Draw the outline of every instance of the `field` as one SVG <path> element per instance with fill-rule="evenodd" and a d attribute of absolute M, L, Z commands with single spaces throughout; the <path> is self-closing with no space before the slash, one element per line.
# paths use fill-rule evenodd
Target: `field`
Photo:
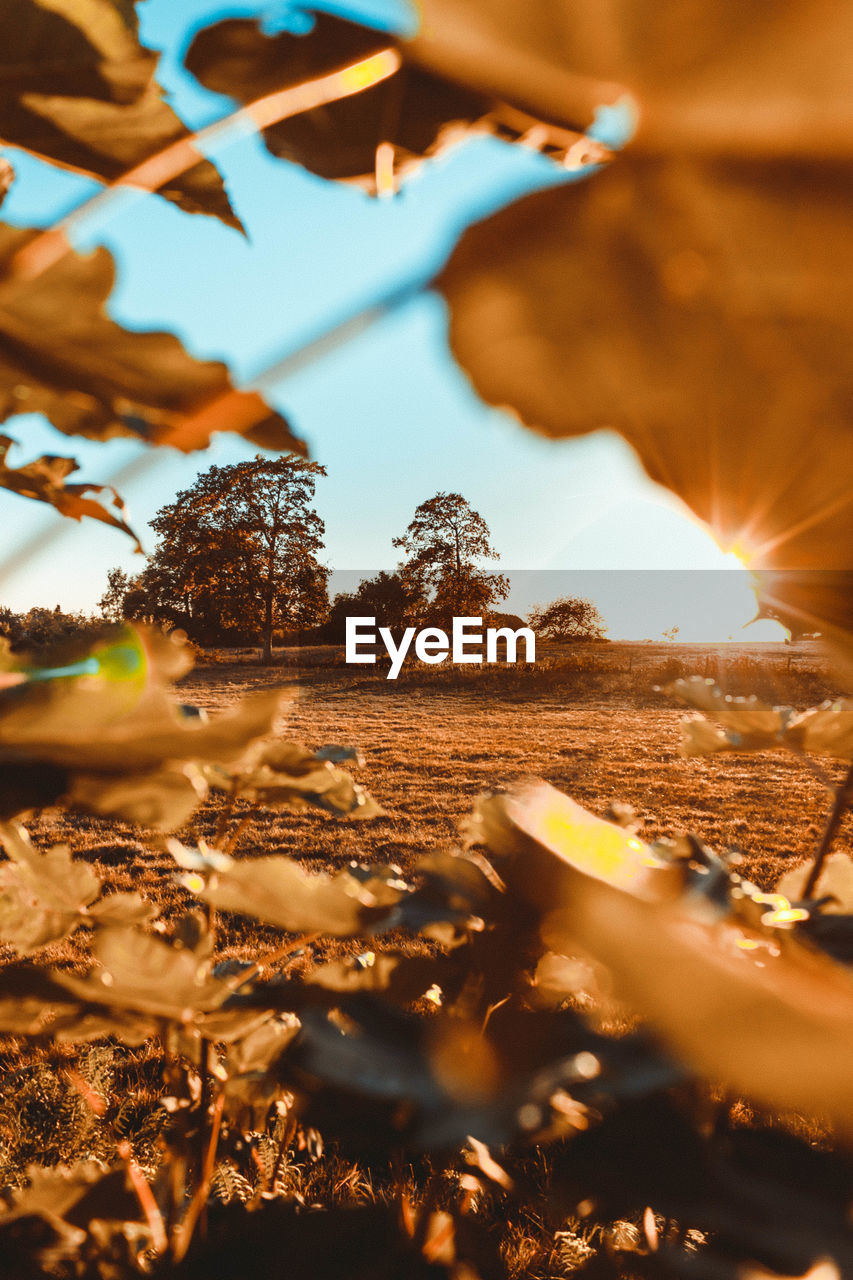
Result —
<path fill-rule="evenodd" d="M 407 872 L 420 852 L 453 846 L 475 796 L 525 777 L 542 777 L 600 815 L 616 800 L 634 807 L 646 840 L 691 831 L 717 850 L 736 847 L 743 852 L 745 872 L 764 888 L 813 849 L 827 802 L 823 786 L 807 767 L 786 753 L 683 759 L 679 753 L 680 724 L 685 712 L 655 688 L 658 682 L 682 673 L 713 671 L 735 694 L 757 686 L 763 697 L 804 707 L 834 690 L 811 646 L 612 646 L 559 651 L 538 671 L 416 670 L 394 682 L 337 666 L 335 650 L 313 651 L 306 666 L 296 666 L 293 650 L 279 655 L 282 667 L 229 662 L 198 666 L 181 684 L 181 697 L 215 715 L 252 690 L 281 684 L 287 689 L 278 732 L 312 747 L 333 743 L 359 747 L 365 762 L 353 772 L 387 810 L 387 816 L 368 823 L 343 822 L 315 814 L 279 814 L 242 807 L 234 818 L 244 822 L 238 854 L 286 853 L 313 871 L 347 864 L 349 860 L 398 863 Z M 189 896 L 170 882 L 175 863 L 131 826 L 51 812 L 29 825 L 37 844 L 67 842 L 75 855 L 90 859 L 116 891 L 140 886 L 167 910 L 185 909 Z M 199 836 L 213 840 L 220 806 L 213 799 L 199 810 L 191 827 L 177 834 L 188 844 Z M 228 954 L 253 958 L 258 941 L 232 922 L 223 939 Z"/>
<path fill-rule="evenodd" d="M 221 654 L 215 663 L 200 664 L 183 682 L 180 696 L 215 715 L 252 689 L 288 682 L 279 731 L 312 747 L 330 743 L 358 745 L 365 759 L 354 773 L 387 810 L 387 816 L 365 823 L 339 821 L 316 814 L 277 814 L 242 805 L 228 828 L 242 824 L 237 856 L 286 852 L 314 870 L 343 866 L 350 860 L 397 864 L 408 871 L 423 851 L 453 848 L 476 795 L 530 775 L 546 779 L 601 816 L 614 800 L 633 805 L 646 840 L 690 831 L 716 849 L 740 849 L 745 873 L 765 889 L 814 849 L 827 807 L 826 790 L 807 764 L 782 753 L 683 759 L 678 752 L 682 711 L 653 686 L 684 671 L 713 672 L 735 693 L 757 684 L 763 694 L 803 707 L 833 691 L 833 683 L 810 646 L 702 649 L 694 646 L 608 646 L 551 653 L 541 671 L 485 672 L 472 676 L 416 670 L 393 684 L 380 671 L 354 674 L 336 664 L 333 653 L 279 654 L 281 666 L 265 668 Z M 161 1060 L 155 1051 L 40 1049 L 29 1057 L 19 1042 L 7 1041 L 2 1059 L 6 1101 L 0 1109 L 0 1170 L 9 1186 L 20 1182 L 28 1164 L 67 1162 L 86 1152 L 107 1156 L 99 1132 L 63 1073 L 69 1063 L 117 1098 L 118 1113 L 142 1164 L 156 1164 Z M 36 816 L 28 825 L 39 847 L 65 841 L 77 857 L 91 861 L 112 890 L 141 890 L 158 903 L 167 922 L 192 905 L 192 896 L 174 883 L 175 864 L 162 846 L 131 826 L 51 812 Z M 320 1201 L 348 1202 L 382 1197 L 381 1177 L 330 1158 L 293 1171 L 294 1187 Z M 555 1252 L 553 1225 L 543 1221 L 509 1224 L 505 1257 L 510 1274 L 564 1275 L 572 1266 Z M 218 922 L 218 957 L 252 961 L 281 947 L 278 932 L 224 915 Z M 209 800 L 181 836 L 186 843 L 215 836 L 220 805 Z M 40 959 L 74 968 L 83 964 L 85 939 L 78 933 L 72 941 L 48 949 Z M 357 947 L 319 939 L 291 963 L 291 972 Z M 251 1195 L 251 1170 L 223 1174 L 215 1188 L 224 1200 Z M 849 828 L 838 845 L 849 849 Z"/>

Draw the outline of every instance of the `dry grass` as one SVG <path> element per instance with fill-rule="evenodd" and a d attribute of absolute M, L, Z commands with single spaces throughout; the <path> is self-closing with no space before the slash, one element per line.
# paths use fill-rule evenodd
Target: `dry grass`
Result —
<path fill-rule="evenodd" d="M 782 752 L 683 760 L 678 751 L 681 711 L 653 689 L 656 682 L 678 674 L 728 664 L 728 686 L 736 692 L 757 666 L 766 696 L 804 707 L 833 688 L 807 648 L 768 654 L 728 647 L 610 645 L 570 650 L 551 687 L 532 686 L 510 667 L 457 683 L 456 673 L 445 670 L 443 683 L 429 668 L 427 683 L 396 681 L 339 668 L 278 669 L 236 663 L 199 668 L 183 681 L 181 696 L 215 714 L 254 689 L 285 683 L 290 691 L 278 731 L 314 747 L 327 743 L 357 745 L 366 761 L 355 773 L 388 810 L 388 816 L 369 823 L 340 821 L 317 814 L 294 815 L 241 806 L 236 817 L 247 820 L 237 852 L 245 856 L 283 852 L 315 870 L 344 865 L 350 860 L 397 863 L 407 871 L 422 852 L 452 846 L 476 795 L 526 776 L 544 777 L 599 815 L 616 799 L 634 806 L 648 840 L 689 830 L 717 849 L 737 847 L 743 853 L 746 873 L 764 888 L 813 850 L 827 806 L 826 791 L 803 763 Z M 167 917 L 187 908 L 193 899 L 173 882 L 174 861 L 139 829 L 94 818 L 50 811 L 28 824 L 38 845 L 67 842 L 75 856 L 91 860 L 112 890 L 138 889 L 158 902 Z M 247 958 L 276 947 L 277 931 L 232 918 L 222 921 L 222 954 Z M 221 802 L 212 798 L 180 835 L 187 842 L 214 835 Z M 48 962 L 69 962 L 81 958 L 83 939 L 46 950 Z M 582 669 L 593 653 L 597 672 Z"/>
<path fill-rule="evenodd" d="M 359 745 L 366 759 L 356 775 L 388 809 L 388 816 L 366 824 L 242 808 L 237 816 L 248 820 L 238 852 L 243 856 L 285 852 L 313 869 L 341 866 L 351 859 L 397 863 L 407 870 L 424 850 L 451 847 L 476 795 L 528 775 L 543 777 L 601 815 L 615 799 L 634 806 L 647 839 L 691 831 L 715 848 L 740 848 L 746 873 L 764 888 L 814 848 L 827 806 L 826 791 L 802 763 L 781 753 L 683 760 L 678 753 L 680 711 L 652 689 L 659 680 L 720 665 L 720 650 L 614 645 L 550 654 L 549 677 L 506 670 L 463 680 L 418 671 L 394 684 L 378 673 L 353 673 L 312 659 L 310 667 L 266 668 L 233 662 L 202 667 L 185 679 L 181 696 L 216 713 L 250 690 L 298 677 L 279 729 L 313 747 L 332 742 Z M 88 1153 L 110 1158 L 64 1072 L 70 1050 L 7 1044 L 0 1066 L 9 1105 L 0 1112 L 0 1163 L 8 1186 L 19 1180 L 28 1161 L 52 1163 Z M 38 815 L 29 825 L 38 845 L 67 842 L 75 855 L 93 863 L 112 890 L 136 889 L 158 901 L 167 920 L 191 905 L 191 896 L 174 883 L 174 861 L 139 829 L 55 812 Z M 159 1121 L 155 1102 L 159 1064 L 156 1052 L 85 1049 L 77 1067 L 115 1096 L 112 1105 L 143 1162 L 151 1159 Z M 564 1276 L 588 1255 L 589 1243 L 570 1226 L 523 1215 L 513 1219 L 497 1216 L 508 1275 Z M 766 695 L 802 706 L 832 690 L 831 681 L 807 650 L 786 651 L 780 647 L 761 664 L 754 653 L 728 650 L 721 675 L 735 693 L 750 676 Z M 316 1165 L 304 1159 L 287 1173 L 288 1184 L 312 1202 L 369 1202 L 389 1196 L 381 1172 L 359 1169 L 332 1156 Z M 219 955 L 252 959 L 281 945 L 278 931 L 227 916 L 219 922 Z M 46 950 L 40 960 L 75 965 L 85 963 L 86 936 L 78 933 L 72 941 Z M 214 835 L 220 802 L 205 804 L 182 839 Z M 306 965 L 360 944 L 322 943 L 296 963 Z M 225 1172 L 220 1180 L 238 1196 L 242 1184 Z M 848 825 L 839 846 L 851 847 Z"/>

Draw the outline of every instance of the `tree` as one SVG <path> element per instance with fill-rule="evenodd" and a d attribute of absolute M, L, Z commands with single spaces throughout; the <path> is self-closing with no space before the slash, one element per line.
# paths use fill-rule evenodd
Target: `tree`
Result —
<path fill-rule="evenodd" d="M 453 616 L 480 615 L 495 601 L 505 598 L 509 590 L 509 582 L 506 576 L 482 569 L 478 562 L 485 559 L 496 560 L 500 557 L 491 545 L 488 524 L 461 494 L 440 492 L 432 498 L 420 504 L 405 533 L 392 541 L 394 546 L 403 550 L 407 558 L 400 568 L 401 576 L 425 597 L 431 596 L 430 612 L 438 622 Z"/>
<path fill-rule="evenodd" d="M 418 583 L 400 573 L 382 571 L 374 577 L 362 580 L 355 592 L 337 594 L 332 604 L 329 619 L 330 631 L 336 640 L 343 641 L 346 616 L 374 616 L 379 625 L 388 627 L 395 633 L 420 620 L 424 612 L 425 602 Z"/>
<path fill-rule="evenodd" d="M 99 600 L 97 606 L 103 617 L 112 622 L 122 621 L 126 616 L 125 609 L 125 601 L 128 593 L 131 589 L 133 581 L 127 573 L 119 567 L 108 570 L 107 581 L 107 588 Z"/>
<path fill-rule="evenodd" d="M 542 638 L 562 642 L 603 640 L 606 626 L 596 606 L 589 600 L 567 596 L 556 598 L 548 605 L 534 608 L 529 615 L 528 621 L 531 628 Z"/>
<path fill-rule="evenodd" d="M 270 662 L 275 628 L 308 626 L 320 621 L 328 608 L 326 585 L 329 570 L 316 558 L 323 547 L 324 524 L 312 506 L 316 476 L 327 474 L 322 466 L 293 456 L 269 460 L 259 455 L 253 460 L 224 467 L 213 466 L 160 511 L 151 523 L 161 539 L 140 581 L 152 613 L 180 624 L 199 639 L 231 626 L 259 633 L 263 647 L 263 661 Z"/>

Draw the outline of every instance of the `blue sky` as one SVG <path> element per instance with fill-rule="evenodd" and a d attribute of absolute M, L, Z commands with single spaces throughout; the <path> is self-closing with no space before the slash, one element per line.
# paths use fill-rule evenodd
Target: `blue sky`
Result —
<path fill-rule="evenodd" d="M 258 138 L 246 138 L 214 153 L 234 205 L 248 231 L 248 239 L 208 218 L 186 215 L 157 197 L 122 195 L 74 233 L 79 249 L 105 243 L 116 256 L 119 277 L 108 310 L 129 328 L 170 328 L 199 356 L 224 358 L 242 385 L 259 383 L 330 473 L 317 486 L 317 507 L 326 524 L 327 561 L 336 568 L 374 572 L 397 562 L 390 540 L 404 530 L 417 504 L 441 489 L 460 491 L 488 521 L 504 567 L 511 570 L 718 569 L 727 563 L 711 539 L 672 498 L 648 482 L 629 449 L 610 432 L 559 444 L 538 439 L 505 415 L 482 405 L 448 353 L 443 302 L 424 290 L 349 343 L 280 381 L 262 379 L 270 366 L 371 304 L 429 280 L 464 226 L 535 186 L 563 179 L 549 162 L 520 148 L 485 140 L 473 141 L 423 168 L 396 198 L 379 202 L 270 157 Z M 121 535 L 94 525 L 61 526 L 52 511 L 0 493 L 0 515 L 5 529 L 0 600 L 18 609 L 35 604 L 92 610 L 112 564 L 134 571 L 140 564 Z M 194 29 L 217 15 L 264 12 L 257 4 L 193 0 L 145 0 L 139 7 L 143 40 L 163 52 L 158 76 L 186 123 L 199 128 L 229 111 L 228 100 L 204 91 L 180 70 L 180 56 Z M 222 436 L 210 450 L 185 457 L 163 449 L 122 483 L 133 521 L 150 547 L 148 519 L 207 466 L 241 460 L 255 451 L 237 438 Z M 98 190 L 96 183 L 9 152 L 19 176 L 2 210 L 8 222 L 44 226 Z M 142 451 L 130 441 L 94 446 L 58 435 L 43 419 L 11 420 L 3 430 L 27 443 L 16 455 L 21 462 L 39 452 L 73 453 L 82 464 L 81 479 L 100 480 L 133 463 Z M 614 589 L 606 614 L 613 634 L 643 638 L 691 615 L 683 600 L 663 624 L 636 600 L 629 608 Z M 358 10 L 389 26 L 407 15 L 401 0 L 328 0 L 324 8 Z M 287 21 L 286 5 L 266 5 L 266 18 L 274 25 Z"/>

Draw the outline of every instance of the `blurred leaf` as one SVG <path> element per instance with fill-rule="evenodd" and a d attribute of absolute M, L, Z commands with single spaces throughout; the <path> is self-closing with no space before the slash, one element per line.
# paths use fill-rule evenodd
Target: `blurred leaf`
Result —
<path fill-rule="evenodd" d="M 1 205 L 15 180 L 16 175 L 13 167 L 9 161 L 4 157 L 0 155 L 0 203 Z"/>
<path fill-rule="evenodd" d="M 128 1184 L 124 1169 L 107 1170 L 100 1162 L 94 1160 L 70 1166 L 60 1166 L 48 1169 L 34 1165 L 27 1170 L 29 1185 L 16 1191 L 11 1214 L 4 1217 L 4 1221 L 25 1215 L 36 1214 L 51 1219 L 58 1218 L 70 1224 L 86 1229 L 92 1219 L 137 1220 L 141 1215 L 139 1201 Z"/>
<path fill-rule="evenodd" d="M 124 925 L 128 924 L 139 925 L 147 923 L 154 919 L 158 913 L 157 906 L 133 892 L 116 892 L 103 897 L 88 908 L 88 916 L 99 925 L 106 926 Z"/>
<path fill-rule="evenodd" d="M 853 861 L 848 853 L 836 852 L 828 855 L 824 861 L 820 875 L 813 891 L 814 900 L 829 899 L 821 904 L 822 912 L 830 914 L 853 914 Z M 776 886 L 776 892 L 786 897 L 792 902 L 798 902 L 802 899 L 806 883 L 812 871 L 813 862 L 809 861 L 783 874 Z"/>
<path fill-rule="evenodd" d="M 110 181 L 187 134 L 188 130 L 165 102 L 154 77 L 159 55 L 139 45 L 134 5 L 102 0 L 22 0 L 0 17 L 0 134 L 5 142 L 79 172 Z M 166 185 L 161 193 L 187 211 L 214 214 L 228 225 L 240 228 L 216 169 L 199 152 L 199 163 Z"/>
<path fill-rule="evenodd" d="M 490 133 L 514 139 L 524 137 L 526 145 L 548 151 L 564 161 L 582 142 L 584 155 L 607 154 L 573 130 L 559 129 L 527 114 L 513 96 L 495 92 L 494 84 L 461 83 L 450 65 L 433 66 L 417 41 L 399 46 L 406 63 L 394 77 L 346 99 L 295 116 L 262 130 L 266 145 L 273 155 L 296 162 L 325 178 L 357 182 L 373 194 L 393 191 L 396 177 L 407 177 L 425 159 L 475 133 Z M 391 35 L 318 11 L 308 33 L 265 36 L 256 20 L 229 19 L 200 31 L 192 40 L 184 65 L 206 87 L 242 103 L 335 71 L 397 43 Z M 382 177 L 381 147 L 389 149 L 389 173 Z"/>
<path fill-rule="evenodd" d="M 7 824 L 0 826 L 0 840 L 11 860 L 10 864 L 0 864 L 0 939 L 24 955 L 65 938 L 83 921 L 83 911 L 101 892 L 101 880 L 86 862 L 74 862 L 66 846 L 58 846 L 41 855 L 33 846 L 23 828 Z"/>
<path fill-rule="evenodd" d="M 848 1136 L 853 1132 L 853 1110 L 849 1088 L 849 1064 L 853 1050 L 853 981 L 847 971 L 789 940 L 782 949 L 730 925 L 721 925 L 690 904 L 647 893 L 645 901 L 631 892 L 632 880 L 621 877 L 628 891 L 581 869 L 585 860 L 575 852 L 575 826 L 562 820 L 566 799 L 545 784 L 537 784 L 508 796 L 491 798 L 484 830 L 488 846 L 500 855 L 500 871 L 509 888 L 543 913 L 543 935 L 551 947 L 567 954 L 576 946 L 608 968 L 618 996 L 645 1019 L 672 1052 L 700 1075 L 772 1108 L 792 1108 L 826 1117 Z"/>
<path fill-rule="evenodd" d="M 356 957 L 327 962 L 312 969 L 305 980 L 308 985 L 321 987 L 329 992 L 352 993 L 361 991 L 380 992 L 396 1003 L 407 1005 L 421 997 L 434 984 L 442 983 L 448 970 L 447 958 L 413 955 L 402 952 L 390 951 L 378 954 L 368 963 L 359 964 Z"/>
<path fill-rule="evenodd" d="M 275 808 L 280 807 L 299 811 L 311 807 L 318 807 L 336 816 L 365 819 L 383 816 L 385 811 L 354 781 L 349 773 L 334 766 L 333 758 L 353 758 L 349 755 L 329 757 L 328 748 L 316 754 L 296 743 L 284 741 L 275 741 L 257 745 L 248 755 L 240 769 L 228 778 L 230 789 L 242 798 Z M 214 786 L 218 780 L 217 773 L 212 773 L 209 778 Z"/>
<path fill-rule="evenodd" d="M 850 74 L 853 19 L 847 10 L 815 0 L 758 10 L 731 0 L 665 0 L 651 9 L 636 0 L 532 0 L 521 8 L 511 0 L 420 0 L 420 27 L 407 51 L 409 56 L 454 80 L 524 106 L 538 118 L 586 129 L 599 106 L 614 103 L 627 91 L 639 102 L 638 142 L 651 150 L 743 150 L 759 154 L 772 149 L 814 152 L 850 151 L 847 124 L 853 105 Z"/>
<path fill-rule="evenodd" d="M 314 932 L 339 936 L 349 936 L 370 931 L 407 888 L 390 889 L 382 882 L 361 882 L 345 870 L 333 875 L 307 873 L 294 861 L 282 855 L 236 861 L 214 873 L 198 894 L 201 899 L 217 909 L 236 912 L 296 934 Z"/>
<path fill-rule="evenodd" d="M 450 122 L 477 119 L 489 106 L 481 95 L 461 89 L 413 68 L 345 100 L 306 112 L 263 130 L 266 145 L 274 155 L 301 163 L 324 178 L 361 181 L 374 190 L 377 146 L 391 142 L 399 159 L 421 157 L 432 149 L 441 130 Z M 388 47 L 394 41 L 386 34 L 325 13 L 316 13 L 310 33 L 264 35 L 258 22 L 247 19 L 227 19 L 196 34 L 185 57 L 185 66 L 207 89 L 226 94 L 242 104 L 264 95 L 334 71 Z"/>
<path fill-rule="evenodd" d="M 0 762 L 34 769 L 40 762 L 57 780 L 56 800 L 64 793 L 69 803 L 113 817 L 127 817 L 160 827 L 184 821 L 205 794 L 205 782 L 194 764 L 214 761 L 227 765 L 238 762 L 251 743 L 271 731 L 282 697 L 282 690 L 266 690 L 247 697 L 236 709 L 210 721 L 185 715 L 169 685 L 191 665 L 179 642 L 149 628 L 126 625 L 89 649 L 70 648 L 64 661 L 58 653 L 48 669 L 17 657 L 7 659 L 7 686 L 0 689 Z M 27 786 L 20 796 L 22 808 L 33 799 Z M 5 799 L 11 808 L 15 793 Z"/>
<path fill-rule="evenodd" d="M 525 198 L 466 233 L 437 284 L 450 303 L 452 349 L 486 401 L 515 410 L 528 426 L 558 438 L 613 427 L 635 448 L 651 477 L 672 490 L 760 572 L 766 603 L 803 630 L 853 635 L 853 505 L 850 501 L 853 462 L 846 408 L 853 394 L 851 324 L 844 283 L 853 272 L 853 246 L 847 233 L 853 34 L 850 11 L 816 1 L 764 10 L 730 4 L 657 5 L 653 16 L 632 0 L 598 5 L 538 2 L 522 12 L 502 0 L 426 0 L 423 45 L 468 85 L 481 86 L 485 78 L 529 93 L 528 107 L 554 116 L 566 71 L 619 80 L 640 102 L 636 150 L 584 184 L 550 189 Z"/>
<path fill-rule="evenodd" d="M 512 888 L 519 890 L 518 875 L 525 877 L 523 899 L 543 912 L 552 909 L 555 899 L 562 899 L 567 884 L 592 878 L 644 899 L 660 900 L 677 896 L 685 882 L 680 867 L 659 857 L 651 847 L 620 826 L 597 817 L 548 784 L 532 782 L 504 795 L 479 796 L 465 834 L 470 843 L 483 843 L 494 857 L 497 871 L 509 885 L 505 871 L 512 874 Z"/>
<path fill-rule="evenodd" d="M 794 719 L 789 726 L 787 738 L 805 753 L 821 754 L 844 759 L 853 759 L 853 698 L 828 701 L 820 706 L 807 710 Z"/>
<path fill-rule="evenodd" d="M 138 538 L 123 518 L 124 504 L 117 491 L 110 486 L 94 484 L 65 484 L 67 476 L 80 468 L 73 458 L 45 455 L 19 468 L 11 468 L 6 461 L 8 451 L 17 442 L 8 436 L 0 435 L 0 486 L 17 494 L 52 505 L 60 514 L 78 520 L 85 516 L 115 527 L 129 535 L 135 541 L 137 551 L 142 551 Z M 104 492 L 112 494 L 114 512 L 86 494 Z"/>
<path fill-rule="evenodd" d="M 53 1030 L 57 1016 L 62 1020 L 68 1017 L 76 1019 L 79 1014 L 79 1004 L 42 969 L 27 963 L 9 963 L 0 970 L 0 1030 L 5 1034 L 40 1035 Z"/>
<path fill-rule="evenodd" d="M 86 255 L 70 250 L 32 279 L 9 270 L 14 255 L 32 242 L 40 233 L 0 224 L 0 339 L 4 348 L 0 360 L 0 421 L 20 413 L 43 412 L 60 431 L 102 440 L 124 435 L 156 443 L 164 439 L 184 450 L 206 447 L 215 431 L 234 430 L 262 447 L 305 452 L 282 419 L 256 392 L 234 390 L 224 363 L 194 359 L 173 334 L 161 332 L 131 332 L 109 318 L 104 307 L 114 285 L 113 258 L 104 247 Z"/>
<path fill-rule="evenodd" d="M 70 808 L 132 822 L 144 827 L 166 830 L 175 830 L 187 821 L 209 793 L 202 770 L 193 764 L 167 764 L 159 769 L 149 772 L 133 773 L 126 777 L 109 778 L 102 773 L 75 772 L 63 793 L 63 801 Z"/>
<path fill-rule="evenodd" d="M 212 977 L 210 950 L 207 937 L 202 938 L 196 947 L 178 947 L 159 937 L 145 933 L 129 925 L 118 926 L 97 931 L 92 946 L 92 954 L 96 966 L 85 979 L 66 973 L 53 973 L 54 979 L 77 998 L 91 1003 L 132 1010 L 179 1022 L 191 1022 L 197 1015 L 219 1007 L 230 996 L 231 988 L 227 982 Z"/>
<path fill-rule="evenodd" d="M 712 680 L 695 676 L 675 681 L 664 687 L 664 692 L 706 713 L 720 728 L 696 717 L 682 722 L 682 755 L 701 756 L 720 751 L 762 750 L 785 747 L 795 751 L 847 759 L 853 758 L 853 699 L 837 699 L 800 713 L 787 706 L 773 707 L 760 701 L 754 696 L 747 698 L 726 696 Z"/>

